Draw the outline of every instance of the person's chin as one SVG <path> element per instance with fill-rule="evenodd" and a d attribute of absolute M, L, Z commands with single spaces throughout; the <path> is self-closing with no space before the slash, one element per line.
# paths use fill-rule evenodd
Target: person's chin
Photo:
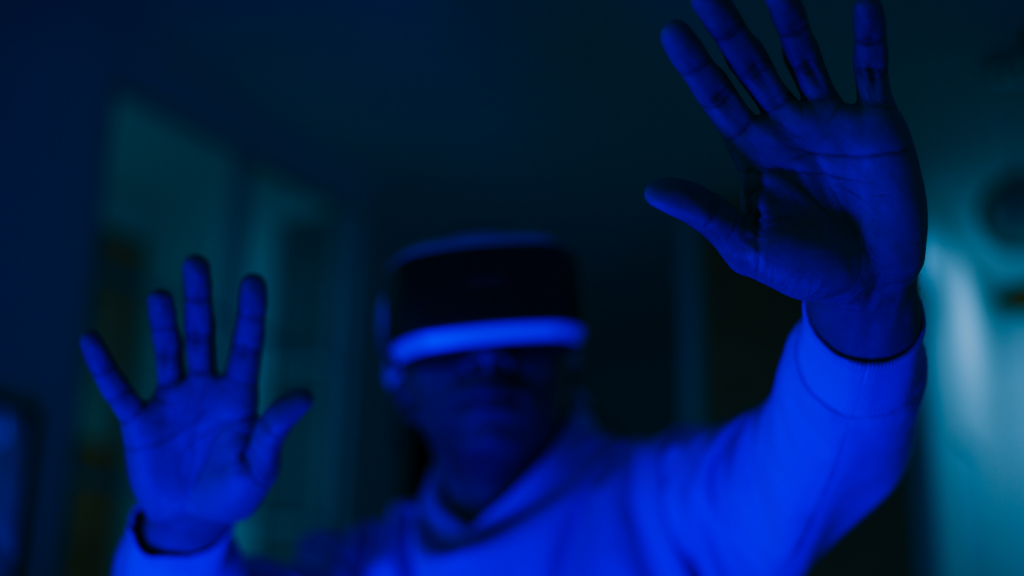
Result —
<path fill-rule="evenodd" d="M 477 407 L 460 415 L 459 430 L 460 442 L 466 450 L 474 452 L 486 452 L 505 449 L 531 442 L 536 435 L 537 419 L 505 407 L 489 406 L 487 407 Z"/>

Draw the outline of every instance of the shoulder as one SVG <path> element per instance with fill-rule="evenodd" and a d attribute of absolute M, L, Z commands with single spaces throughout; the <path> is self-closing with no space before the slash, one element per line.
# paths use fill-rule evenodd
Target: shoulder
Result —
<path fill-rule="evenodd" d="M 360 522 L 345 531 L 328 531 L 314 532 L 304 539 L 298 550 L 298 564 L 304 572 L 310 574 L 354 575 L 366 573 L 366 567 L 374 563 L 376 559 L 390 554 L 400 539 L 400 534 L 409 523 L 415 513 L 413 501 L 402 500 L 391 504 L 380 517 Z"/>
<path fill-rule="evenodd" d="M 652 436 L 638 437 L 609 435 L 601 460 L 601 464 L 597 468 L 597 480 L 613 481 L 614 478 L 621 478 L 632 483 L 647 477 L 649 481 L 656 481 L 667 473 L 677 476 L 681 470 L 692 470 L 709 451 L 715 440 L 716 433 L 722 426 L 704 426 L 688 424 L 677 424 Z"/>

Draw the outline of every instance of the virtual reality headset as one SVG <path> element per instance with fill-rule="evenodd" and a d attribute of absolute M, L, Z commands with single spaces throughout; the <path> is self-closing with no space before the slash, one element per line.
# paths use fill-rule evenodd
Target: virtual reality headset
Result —
<path fill-rule="evenodd" d="M 576 282 L 571 259 L 552 236 L 536 232 L 477 232 L 458 235 L 417 243 L 395 254 L 386 264 L 387 288 L 377 298 L 375 313 L 375 332 L 381 363 L 381 382 L 389 390 L 400 387 L 406 366 L 429 358 L 486 350 L 537 347 L 557 347 L 575 350 L 581 349 L 587 340 L 588 327 L 580 318 Z"/>

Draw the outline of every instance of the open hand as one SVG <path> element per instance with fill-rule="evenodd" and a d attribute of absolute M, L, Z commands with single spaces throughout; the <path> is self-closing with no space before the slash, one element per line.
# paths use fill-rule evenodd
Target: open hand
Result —
<path fill-rule="evenodd" d="M 261 418 L 257 414 L 257 382 L 264 330 L 267 289 L 259 277 L 244 278 L 240 288 L 236 326 L 226 371 L 220 375 L 216 369 L 210 280 L 207 262 L 194 256 L 183 264 L 187 369 L 183 368 L 181 344 L 171 295 L 160 291 L 149 296 L 148 307 L 157 368 L 157 390 L 153 397 L 144 403 L 126 382 L 97 334 L 84 334 L 79 342 L 86 362 L 101 393 L 120 422 L 131 486 L 154 536 L 148 544 L 171 552 L 199 547 L 257 509 L 276 478 L 279 453 L 286 434 L 307 411 L 311 401 L 307 393 L 293 393 L 278 400 Z"/>
<path fill-rule="evenodd" d="M 729 0 L 693 0 L 692 6 L 723 53 L 732 70 L 760 107 L 759 115 L 752 112 L 688 26 L 680 22 L 669 23 L 661 33 L 666 53 L 722 136 L 742 176 L 741 211 L 697 183 L 666 179 L 649 185 L 645 195 L 652 205 L 682 220 L 707 237 L 732 269 L 796 299 L 842 304 L 853 310 L 883 293 L 896 294 L 912 285 L 923 264 L 927 224 L 924 186 L 910 133 L 893 101 L 888 81 L 885 27 L 881 6 L 875 1 L 859 1 L 854 10 L 855 47 L 854 66 L 858 99 L 854 104 L 844 103 L 835 91 L 799 0 L 766 0 L 800 93 L 798 99 L 785 87 L 760 43 L 750 32 Z"/>

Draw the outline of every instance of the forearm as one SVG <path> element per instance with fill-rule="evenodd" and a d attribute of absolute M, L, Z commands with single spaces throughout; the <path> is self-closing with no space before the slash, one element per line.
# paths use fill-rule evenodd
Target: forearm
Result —
<path fill-rule="evenodd" d="M 912 446 L 913 425 L 925 378 L 924 354 L 919 340 L 888 362 L 866 362 L 837 355 L 815 334 L 806 315 L 791 332 L 778 365 L 771 394 L 764 404 L 735 418 L 710 434 L 703 462 L 686 462 L 676 466 L 682 475 L 695 474 L 702 488 L 679 490 L 689 501 L 680 509 L 687 525 L 710 526 L 700 531 L 718 536 L 702 542 L 731 568 L 707 567 L 702 571 L 744 574 L 804 573 L 812 561 L 882 501 L 900 479 Z M 728 545 L 737 541 L 758 542 L 739 551 Z"/>
<path fill-rule="evenodd" d="M 808 320 L 820 338 L 835 351 L 847 357 L 866 360 L 888 359 L 901 354 L 912 346 L 920 333 L 923 323 L 923 312 L 915 283 L 883 291 L 879 290 L 864 298 L 841 301 L 806 301 Z"/>

